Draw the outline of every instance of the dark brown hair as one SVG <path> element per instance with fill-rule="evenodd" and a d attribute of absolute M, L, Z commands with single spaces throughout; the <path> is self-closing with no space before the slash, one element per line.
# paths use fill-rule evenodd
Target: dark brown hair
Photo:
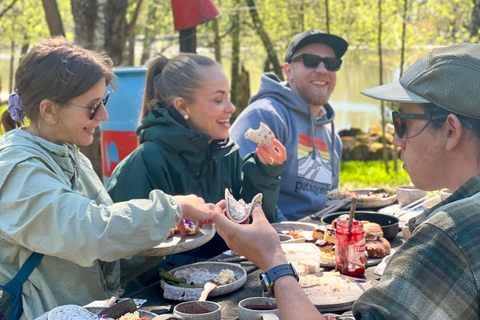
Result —
<path fill-rule="evenodd" d="M 30 50 L 21 60 L 15 74 L 15 89 L 21 99 L 26 117 L 34 121 L 39 115 L 39 107 L 42 100 L 47 99 L 54 101 L 61 106 L 66 104 L 69 100 L 81 95 L 88 91 L 104 77 L 107 86 L 111 84 L 115 77 L 112 68 L 112 61 L 108 57 L 83 48 L 70 42 L 62 37 L 55 37 L 44 41 Z M 22 123 L 15 122 L 11 117 L 9 112 L 5 110 L 2 115 L 0 125 L 7 131 L 19 127 Z"/>
<path fill-rule="evenodd" d="M 146 77 L 145 91 L 142 109 L 140 116 L 140 121 L 154 108 L 155 104 L 161 102 L 167 106 L 172 104 L 175 98 L 181 97 L 188 101 L 192 102 L 196 92 L 200 89 L 202 77 L 206 76 L 206 69 L 215 66 L 221 67 L 219 63 L 205 56 L 195 54 L 183 53 L 170 59 L 162 55 L 149 61 Z"/>

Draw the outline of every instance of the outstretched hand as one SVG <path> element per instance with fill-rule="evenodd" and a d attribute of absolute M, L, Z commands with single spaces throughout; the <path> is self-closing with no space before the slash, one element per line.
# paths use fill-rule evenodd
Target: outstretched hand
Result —
<path fill-rule="evenodd" d="M 212 223 L 211 218 L 212 220 L 213 209 L 215 205 L 211 203 L 205 203 L 204 199 L 199 197 L 195 195 L 188 195 L 186 196 L 174 196 L 173 198 L 179 203 L 182 208 L 183 214 L 183 218 L 178 227 L 182 235 L 186 233 L 183 219 L 199 222 L 197 224 L 200 229 L 204 223 Z"/>
<path fill-rule="evenodd" d="M 263 270 L 267 270 L 277 265 L 287 263 L 286 259 L 281 246 L 278 234 L 270 224 L 266 218 L 260 205 L 255 205 L 252 214 L 252 224 L 237 224 L 226 217 L 225 210 L 226 203 L 223 199 L 215 206 L 212 218 L 218 233 L 226 242 L 229 247 L 233 250 L 244 256 Z"/>

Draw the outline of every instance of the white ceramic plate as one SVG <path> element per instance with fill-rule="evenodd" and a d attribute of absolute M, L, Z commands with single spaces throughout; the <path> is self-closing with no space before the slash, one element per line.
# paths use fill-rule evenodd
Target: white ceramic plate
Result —
<path fill-rule="evenodd" d="M 184 252 L 198 247 L 204 244 L 213 238 L 215 234 L 215 227 L 211 224 L 203 225 L 199 232 L 195 235 L 191 236 L 181 236 L 180 234 L 176 234 L 158 245 L 150 249 L 144 250 L 136 255 L 149 256 L 164 256 Z"/>
<path fill-rule="evenodd" d="M 176 272 L 180 271 L 183 273 L 194 273 L 201 269 L 206 269 L 210 273 L 217 275 L 224 269 L 229 269 L 233 271 L 237 279 L 235 282 L 224 285 L 218 286 L 210 292 L 209 296 L 213 297 L 228 294 L 242 287 L 246 281 L 247 277 L 247 273 L 239 264 L 222 262 L 201 262 L 179 267 L 169 271 L 172 275 L 176 276 Z M 164 298 L 179 301 L 185 301 L 198 300 L 203 289 L 204 288 L 188 288 L 173 286 L 168 284 L 161 280 L 161 286 L 164 290 Z"/>
<path fill-rule="evenodd" d="M 367 267 L 370 266 L 378 265 L 382 260 L 382 258 L 369 258 L 366 265 Z M 321 267 L 326 267 L 335 268 L 335 263 L 325 262 L 322 260 L 320 264 Z"/>
<path fill-rule="evenodd" d="M 142 310 L 138 310 L 139 312 L 140 317 L 146 318 L 149 320 L 150 320 L 157 316 L 157 314 L 148 311 Z M 96 315 L 97 315 L 105 308 L 97 307 L 86 307 L 84 308 Z M 49 312 L 47 312 L 34 319 L 35 320 L 48 320 L 48 318 Z"/>
<path fill-rule="evenodd" d="M 312 237 L 313 233 L 313 231 L 318 225 L 310 223 L 297 222 L 291 221 L 284 221 L 286 222 L 274 223 L 271 224 L 274 229 L 280 234 L 289 234 L 287 233 L 294 230 L 298 230 L 302 229 L 303 230 L 300 234 L 305 237 L 305 238 L 294 239 L 291 241 L 296 242 L 304 242 L 306 238 L 311 237 Z"/>
<path fill-rule="evenodd" d="M 378 200 L 368 200 L 363 198 L 359 198 L 358 197 L 356 209 L 370 208 L 379 208 L 384 207 L 391 204 L 395 202 L 397 198 L 396 194 L 392 195 L 389 195 L 391 196 L 385 198 L 381 198 Z M 365 194 L 369 194 L 367 193 L 377 190 L 373 188 L 371 189 L 362 189 L 350 190 L 350 192 L 354 192 L 358 194 L 358 195 Z"/>

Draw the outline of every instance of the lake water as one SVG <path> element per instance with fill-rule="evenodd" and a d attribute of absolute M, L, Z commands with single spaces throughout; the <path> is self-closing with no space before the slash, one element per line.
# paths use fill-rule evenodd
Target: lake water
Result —
<path fill-rule="evenodd" d="M 336 87 L 330 99 L 330 103 L 336 112 L 335 123 L 336 132 L 353 127 L 359 128 L 365 131 L 372 125 L 381 125 L 380 101 L 377 101 L 364 96 L 359 91 L 379 85 L 379 69 L 377 64 L 373 63 L 363 63 L 357 58 L 353 58 L 346 56 L 342 66 L 337 75 L 337 82 Z M 9 56 L 4 55 L 0 57 L 0 74 L 2 91 L 0 97 L 2 101 L 6 100 L 8 96 L 10 63 L 9 65 Z M 250 74 L 251 88 L 251 94 L 257 92 L 260 84 L 261 65 L 249 65 L 247 68 Z M 399 76 L 399 69 L 387 65 L 384 69 L 384 84 L 397 80 Z M 228 62 L 223 64 L 226 71 L 229 69 Z M 387 120 L 390 119 L 388 108 L 387 110 Z"/>

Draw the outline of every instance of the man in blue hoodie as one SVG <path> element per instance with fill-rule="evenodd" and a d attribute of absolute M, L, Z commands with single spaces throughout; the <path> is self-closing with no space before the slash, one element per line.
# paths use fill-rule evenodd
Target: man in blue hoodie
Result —
<path fill-rule="evenodd" d="M 236 120 L 231 129 L 231 135 L 240 146 L 240 151 L 243 156 L 256 150 L 256 144 L 245 138 L 244 134 L 250 128 L 257 129 L 263 121 L 274 133 L 276 138 L 286 147 L 288 159 L 281 177 L 281 186 L 278 204 L 278 221 L 287 220 L 297 220 L 323 209 L 325 205 L 327 192 L 338 187 L 342 147 L 340 138 L 334 131 L 334 110 L 327 102 L 336 85 L 336 73 L 341 65 L 341 59 L 348 47 L 347 42 L 340 37 L 317 30 L 309 30 L 296 35 L 286 51 L 284 71 L 289 81 L 283 82 L 274 74 L 266 73 L 262 75 L 261 85 L 258 93 L 251 97 L 249 105 Z"/>

